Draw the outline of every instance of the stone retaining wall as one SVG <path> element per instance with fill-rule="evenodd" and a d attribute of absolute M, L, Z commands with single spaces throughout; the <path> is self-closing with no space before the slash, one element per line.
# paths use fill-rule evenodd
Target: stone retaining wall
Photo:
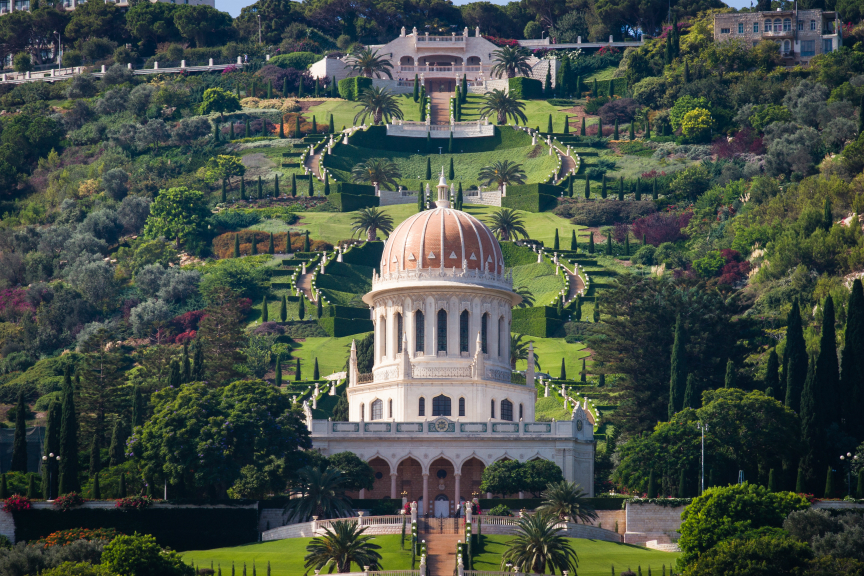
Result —
<path fill-rule="evenodd" d="M 666 507 L 653 504 L 632 504 L 628 502 L 626 506 L 626 531 L 624 535 L 624 542 L 630 544 L 643 544 L 651 540 L 656 540 L 658 544 L 670 544 L 677 539 L 677 532 L 682 522 L 681 516 L 684 506 L 674 507 Z"/>

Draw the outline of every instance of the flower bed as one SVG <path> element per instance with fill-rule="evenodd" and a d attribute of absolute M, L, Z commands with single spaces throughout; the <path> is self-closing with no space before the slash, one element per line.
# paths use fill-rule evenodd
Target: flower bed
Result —
<path fill-rule="evenodd" d="M 97 540 L 111 541 L 117 536 L 122 534 L 113 528 L 98 528 L 94 529 L 76 528 L 65 530 L 57 531 L 37 541 L 37 544 L 41 545 L 45 548 L 49 548 L 53 546 L 64 546 L 78 540 L 86 540 L 90 541 Z"/>
<path fill-rule="evenodd" d="M 134 509 L 138 510 L 150 507 L 153 503 L 152 497 L 146 496 L 134 496 L 123 498 L 117 500 L 115 506 L 122 509 Z"/>
<path fill-rule="evenodd" d="M 71 492 L 59 497 L 53 501 L 53 506 L 63 512 L 67 511 L 84 504 L 87 501 L 75 492 Z"/>
<path fill-rule="evenodd" d="M 8 513 L 29 510 L 31 507 L 31 501 L 26 497 L 16 494 L 4 500 L 3 511 Z"/>

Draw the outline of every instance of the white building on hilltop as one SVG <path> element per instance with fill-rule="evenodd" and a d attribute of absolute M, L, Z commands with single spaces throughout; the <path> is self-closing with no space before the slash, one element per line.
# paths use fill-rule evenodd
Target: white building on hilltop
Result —
<path fill-rule="evenodd" d="M 428 93 L 439 92 L 453 92 L 461 79 L 466 76 L 470 86 L 482 87 L 481 91 L 507 88 L 507 78 L 499 79 L 492 76 L 493 54 L 499 47 L 481 36 L 479 26 L 471 36 L 466 26 L 461 34 L 453 33 L 449 36 L 435 35 L 420 32 L 415 28 L 408 34 L 403 26 L 400 36 L 386 44 L 369 46 L 374 51 L 387 58 L 393 66 L 391 73 L 394 79 L 380 79 L 374 81 L 396 92 L 412 91 L 415 74 Z M 329 77 L 337 81 L 353 75 L 348 59 L 325 58 L 310 66 L 311 76 L 318 78 Z M 544 81 L 547 68 L 552 64 L 552 78 L 554 84 L 555 70 L 554 61 L 537 59 L 532 57 L 529 62 L 532 67 L 532 77 Z"/>
<path fill-rule="evenodd" d="M 510 328 L 512 307 L 522 300 L 515 292 L 497 240 L 483 223 L 467 213 L 449 208 L 449 187 L 441 170 L 436 209 L 420 212 L 398 225 L 385 244 L 380 269 L 364 301 L 372 307 L 375 330 L 374 362 L 371 374 L 357 374 L 356 346 L 352 345 L 349 367 L 349 422 L 314 420 L 306 412 L 314 448 L 327 455 L 350 450 L 369 463 L 377 473 L 373 490 L 361 492 L 360 498 L 408 498 L 438 517 L 454 514 L 455 505 L 479 493 L 481 471 L 502 458 L 523 461 L 545 459 L 560 465 L 565 479 L 577 482 L 593 497 L 594 439 L 589 415 L 577 405 L 570 421 L 536 422 L 533 352 L 524 378 L 510 369 Z"/>

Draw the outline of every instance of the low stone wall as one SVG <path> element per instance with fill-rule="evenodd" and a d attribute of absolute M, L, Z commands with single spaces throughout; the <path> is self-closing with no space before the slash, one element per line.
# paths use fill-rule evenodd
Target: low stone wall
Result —
<path fill-rule="evenodd" d="M 628 502 L 626 506 L 626 531 L 624 535 L 624 542 L 630 544 L 643 544 L 651 540 L 655 540 L 660 544 L 670 544 L 677 539 L 677 532 L 682 522 L 681 517 L 684 506 L 674 507 L 666 507 L 653 504 L 633 504 Z"/>
<path fill-rule="evenodd" d="M 597 510 L 598 520 L 588 523 L 590 526 L 597 526 L 604 529 L 615 532 L 617 523 L 617 534 L 624 534 L 627 530 L 627 518 L 625 509 L 617 510 Z"/>
<path fill-rule="evenodd" d="M 287 523 L 287 515 L 279 508 L 266 508 L 259 511 L 259 532 L 262 532 L 283 526 Z"/>

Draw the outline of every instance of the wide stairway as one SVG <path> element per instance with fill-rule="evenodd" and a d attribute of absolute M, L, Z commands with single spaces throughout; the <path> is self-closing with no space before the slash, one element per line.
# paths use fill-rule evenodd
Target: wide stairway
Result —
<path fill-rule="evenodd" d="M 445 125 L 450 123 L 450 99 L 456 95 L 450 92 L 434 92 L 430 94 L 430 116 L 431 124 Z"/>
<path fill-rule="evenodd" d="M 427 576 L 452 576 L 456 567 L 456 553 L 457 545 L 462 536 L 458 534 L 427 534 L 420 537 L 426 540 L 427 554 Z"/>

